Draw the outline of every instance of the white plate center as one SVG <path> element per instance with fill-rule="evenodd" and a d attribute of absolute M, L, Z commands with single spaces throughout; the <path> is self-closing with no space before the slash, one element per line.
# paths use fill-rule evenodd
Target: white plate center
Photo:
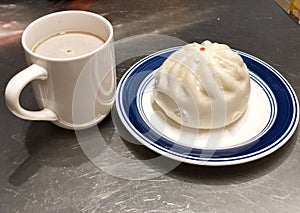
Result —
<path fill-rule="evenodd" d="M 140 113 L 143 118 L 153 130 L 167 138 L 171 141 L 175 143 L 190 147 L 204 149 L 221 149 L 234 147 L 246 144 L 251 140 L 260 136 L 271 126 L 276 114 L 275 104 L 270 103 L 275 100 L 271 91 L 258 77 L 252 75 L 251 82 L 251 92 L 247 109 L 243 116 L 236 122 L 224 128 L 212 130 L 200 130 L 183 127 L 169 119 L 154 103 L 152 94 L 153 90 L 154 80 L 153 74 L 150 74 L 143 82 L 140 87 L 140 91 L 142 95 L 137 97 L 137 101 Z"/>

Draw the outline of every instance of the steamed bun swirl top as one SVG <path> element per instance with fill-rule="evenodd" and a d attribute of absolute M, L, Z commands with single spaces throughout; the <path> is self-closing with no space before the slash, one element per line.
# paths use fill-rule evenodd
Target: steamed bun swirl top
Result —
<path fill-rule="evenodd" d="M 157 104 L 165 113 L 170 118 L 179 124 L 189 127 L 196 128 L 207 129 L 223 127 L 239 119 L 246 110 L 248 103 L 250 91 L 250 80 L 247 67 L 240 56 L 234 52 L 226 44 L 213 43 L 209 41 L 205 41 L 200 44 L 196 43 L 188 44 L 183 47 L 169 56 L 158 70 L 156 74 L 156 80 L 154 88 L 154 99 Z"/>

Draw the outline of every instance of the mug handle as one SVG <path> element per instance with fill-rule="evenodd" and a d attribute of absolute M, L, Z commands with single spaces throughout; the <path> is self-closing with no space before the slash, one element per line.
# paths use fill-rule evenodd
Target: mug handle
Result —
<path fill-rule="evenodd" d="M 23 70 L 14 76 L 8 83 L 5 91 L 5 95 L 6 103 L 11 112 L 15 115 L 21 118 L 29 120 L 37 120 L 54 121 L 59 120 L 57 116 L 51 109 L 45 108 L 39 111 L 30 111 L 25 109 L 20 105 L 19 100 L 20 95 L 25 86 L 34 80 L 43 80 L 47 79 L 48 74 L 46 70 L 38 65 L 34 64 Z"/>

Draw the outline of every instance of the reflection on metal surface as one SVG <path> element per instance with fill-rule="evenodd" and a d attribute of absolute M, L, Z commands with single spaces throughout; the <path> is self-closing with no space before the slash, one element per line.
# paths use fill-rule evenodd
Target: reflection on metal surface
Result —
<path fill-rule="evenodd" d="M 19 10 L 24 9 L 22 5 L 12 4 L 0 4 L 0 46 L 6 45 L 17 41 L 21 38 L 20 37 L 23 31 L 25 25 L 23 22 L 16 19 L 17 18 L 15 14 L 17 14 Z"/>
<path fill-rule="evenodd" d="M 89 10 L 91 6 L 94 1 L 95 0 L 72 0 L 70 4 L 69 6 L 68 4 L 68 9 L 76 9 L 85 10 Z"/>
<path fill-rule="evenodd" d="M 67 3 L 66 9 L 84 10 L 88 10 L 90 9 L 92 4 L 95 0 L 48 0 L 48 1 L 53 3 L 56 4 L 62 4 Z"/>

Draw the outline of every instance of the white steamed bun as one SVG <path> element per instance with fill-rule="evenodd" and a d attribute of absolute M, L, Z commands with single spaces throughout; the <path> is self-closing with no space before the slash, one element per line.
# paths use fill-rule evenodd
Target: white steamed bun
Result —
<path fill-rule="evenodd" d="M 170 55 L 158 70 L 155 77 L 154 96 L 154 100 L 157 104 L 165 113 L 170 118 L 180 124 L 187 127 L 205 129 L 220 128 L 232 123 L 241 117 L 247 107 L 250 91 L 250 80 L 248 70 L 242 59 L 238 54 L 234 52 L 226 44 L 213 43 L 209 41 L 205 41 L 201 44 L 195 43 L 186 45 L 177 51 Z"/>

